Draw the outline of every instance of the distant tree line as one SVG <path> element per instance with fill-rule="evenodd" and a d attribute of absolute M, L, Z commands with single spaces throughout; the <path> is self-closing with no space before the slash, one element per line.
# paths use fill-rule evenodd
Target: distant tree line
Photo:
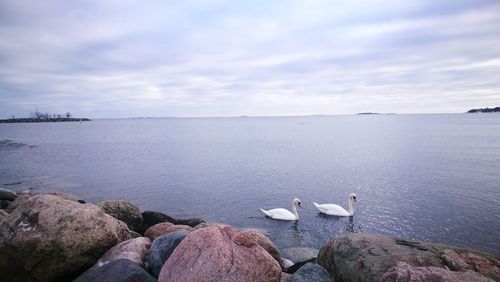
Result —
<path fill-rule="evenodd" d="M 484 108 L 472 109 L 467 112 L 469 113 L 483 113 L 496 112 L 500 112 L 500 107 L 496 107 L 494 108 Z"/>
<path fill-rule="evenodd" d="M 47 112 L 43 113 L 38 110 L 38 107 L 34 112 L 30 113 L 30 118 L 16 118 L 13 114 L 10 119 L 0 119 L 0 123 L 12 123 L 35 122 L 57 122 L 78 121 L 91 121 L 87 118 L 74 118 L 70 112 L 67 112 L 63 114 L 51 114 Z"/>
<path fill-rule="evenodd" d="M 35 111 L 30 114 L 30 117 L 34 119 L 42 120 L 57 119 L 65 118 L 70 119 L 72 116 L 73 115 L 69 112 L 64 113 L 66 114 L 51 114 L 46 112 L 44 113 L 40 112 L 37 108 Z M 14 115 L 13 118 L 15 118 Z"/>

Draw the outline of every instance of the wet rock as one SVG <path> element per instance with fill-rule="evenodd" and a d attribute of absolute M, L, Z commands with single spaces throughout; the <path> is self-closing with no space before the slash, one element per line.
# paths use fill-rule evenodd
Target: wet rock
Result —
<path fill-rule="evenodd" d="M 108 249 L 125 240 L 129 239 L 129 230 L 125 224 L 106 214 L 98 206 L 69 201 L 57 196 L 49 195 L 39 195 L 20 202 L 16 209 L 0 223 L 0 271 L 3 281 L 45 281 L 66 280 L 74 278 L 75 273 L 80 273 L 94 264 Z"/>
<path fill-rule="evenodd" d="M 159 281 L 279 281 L 281 276 L 281 268 L 279 264 L 271 255 L 249 236 L 241 232 L 237 229 L 226 225 L 218 225 L 200 229 L 193 232 L 181 242 L 164 265 L 159 276 Z"/>
<path fill-rule="evenodd" d="M 18 195 L 14 192 L 10 190 L 4 188 L 0 188 L 0 200 L 4 200 L 11 201 L 15 200 L 15 199 L 17 196 Z"/>
<path fill-rule="evenodd" d="M 142 211 L 143 223 L 143 229 L 144 231 L 148 229 L 148 228 L 157 224 L 165 222 L 169 222 L 173 224 L 174 218 L 171 217 L 163 213 L 155 211 L 144 211 L 143 213 Z"/>
<path fill-rule="evenodd" d="M 174 219 L 174 221 L 173 223 L 177 225 L 186 225 L 192 227 L 194 227 L 200 224 L 206 222 L 202 219 L 198 218 L 192 218 L 188 219 Z"/>
<path fill-rule="evenodd" d="M 142 266 L 144 265 L 144 260 L 147 253 L 151 244 L 150 239 L 145 237 L 138 237 L 140 238 L 135 238 L 122 242 L 108 250 L 97 262 L 94 266 L 101 266 L 115 260 L 124 259 L 128 259 Z"/>
<path fill-rule="evenodd" d="M 321 266 L 317 264 L 313 263 L 307 263 L 300 268 L 292 275 L 288 278 L 287 282 L 307 282 L 311 281 L 320 282 L 329 282 L 333 281 L 328 271 Z"/>
<path fill-rule="evenodd" d="M 73 282 L 86 282 L 90 281 L 95 282 L 152 282 L 158 281 L 144 270 L 141 266 L 134 262 L 130 260 L 126 259 L 119 259 L 103 265 L 99 267 L 93 267 L 89 269 L 75 280 Z"/>
<path fill-rule="evenodd" d="M 287 248 L 283 250 L 283 255 L 287 258 L 295 262 L 299 262 L 308 261 L 317 258 L 318 254 L 319 254 L 319 250 L 313 248 L 305 247 L 294 247 L 290 248 Z"/>
<path fill-rule="evenodd" d="M 279 263 L 281 262 L 281 255 L 277 248 L 270 239 L 267 238 L 261 231 L 254 229 L 248 229 L 241 232 L 250 237 L 254 240 L 262 247 Z"/>
<path fill-rule="evenodd" d="M 172 225 L 171 223 L 163 222 L 165 223 L 160 223 L 151 227 L 145 232 L 145 236 L 151 239 L 152 241 L 161 236 L 172 232 L 183 230 L 189 231 L 193 231 L 194 229 L 188 226 L 184 225 Z"/>
<path fill-rule="evenodd" d="M 146 268 L 154 277 L 158 277 L 162 267 L 178 245 L 188 236 L 190 232 L 182 230 L 163 235 L 157 238 L 153 241 L 150 248 L 145 261 Z"/>
<path fill-rule="evenodd" d="M 130 230 L 138 232 L 142 231 L 143 223 L 143 219 L 140 210 L 136 206 L 131 203 L 127 201 L 121 200 L 111 200 L 109 201 L 105 201 L 98 204 L 104 212 L 126 223 Z"/>
<path fill-rule="evenodd" d="M 195 226 L 205 222 L 204 220 L 198 218 L 182 219 L 177 219 L 160 212 L 156 211 L 146 211 L 142 213 L 144 225 L 143 226 L 143 230 L 147 230 L 150 227 L 163 222 L 168 222 L 172 223 L 176 225 L 186 225 L 191 227 L 195 227 Z"/>
<path fill-rule="evenodd" d="M 378 281 L 385 277 L 389 279 L 396 276 L 409 277 L 413 274 L 424 277 L 440 277 L 433 281 L 446 281 L 447 277 L 454 277 L 454 281 L 461 281 L 468 280 L 472 274 L 468 272 L 474 272 L 478 279 L 481 275 L 486 279 L 500 280 L 500 262 L 499 258 L 489 254 L 450 246 L 404 240 L 377 235 L 361 234 L 343 234 L 331 240 L 321 248 L 317 261 L 338 281 Z"/>

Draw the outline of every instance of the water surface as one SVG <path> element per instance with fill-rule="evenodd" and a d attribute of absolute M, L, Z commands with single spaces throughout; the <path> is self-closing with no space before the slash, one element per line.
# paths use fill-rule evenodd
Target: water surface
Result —
<path fill-rule="evenodd" d="M 391 235 L 412 239 L 469 247 L 500 255 L 500 139 L 500 114 L 456 114 L 452 115 L 377 115 L 247 118 L 139 119 L 101 120 L 79 123 L 0 124 L 0 185 L 16 191 L 32 188 L 36 191 L 63 191 L 79 195 L 92 202 L 113 199 L 130 200 L 143 210 L 158 210 L 175 217 L 198 217 L 243 227 L 263 228 L 280 248 L 302 246 L 318 248 L 335 235 L 348 232 L 362 232 Z M 350 192 L 355 192 L 359 200 L 353 218 L 336 218 L 318 214 L 311 202 L 338 203 L 347 208 L 347 199 Z M 265 218 L 258 210 L 280 207 L 289 208 L 293 197 L 299 197 L 304 204 L 299 222 L 281 222 Z"/>

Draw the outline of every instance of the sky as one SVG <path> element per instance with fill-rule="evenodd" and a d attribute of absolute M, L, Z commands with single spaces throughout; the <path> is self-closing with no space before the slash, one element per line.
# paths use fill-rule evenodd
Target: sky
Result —
<path fill-rule="evenodd" d="M 274 1 L 270 0 L 240 1 L 137 1 L 121 0 L 71 1 L 1 0 L 0 5 L 0 118 L 28 116 L 37 109 L 42 112 L 57 113 L 71 112 L 75 116 L 95 118 L 225 116 L 335 115 L 362 112 L 418 113 L 443 113 L 464 112 L 471 108 L 500 106 L 500 1 L 475 0 L 341 1 Z"/>

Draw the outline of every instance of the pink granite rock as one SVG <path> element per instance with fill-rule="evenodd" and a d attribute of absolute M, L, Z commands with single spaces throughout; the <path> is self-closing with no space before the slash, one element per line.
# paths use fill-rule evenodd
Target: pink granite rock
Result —
<path fill-rule="evenodd" d="M 397 265 L 387 271 L 382 277 L 380 281 L 382 282 L 399 281 L 426 282 L 432 281 L 441 282 L 441 281 L 458 282 L 462 281 L 465 282 L 472 281 L 483 282 L 494 281 L 474 271 L 451 271 L 447 269 L 438 267 L 415 267 L 403 262 L 399 262 Z"/>
<path fill-rule="evenodd" d="M 281 275 L 281 268 L 278 262 L 263 248 L 251 237 L 235 228 L 225 225 L 216 225 L 196 230 L 183 240 L 163 266 L 159 276 L 159 281 L 273 281 L 280 281 Z"/>
<path fill-rule="evenodd" d="M 153 240 L 163 235 L 173 232 L 182 230 L 191 231 L 195 230 L 191 227 L 186 225 L 174 225 L 168 222 L 163 222 L 150 227 L 146 231 L 144 235 L 149 238 L 150 238 L 152 242 Z"/>

